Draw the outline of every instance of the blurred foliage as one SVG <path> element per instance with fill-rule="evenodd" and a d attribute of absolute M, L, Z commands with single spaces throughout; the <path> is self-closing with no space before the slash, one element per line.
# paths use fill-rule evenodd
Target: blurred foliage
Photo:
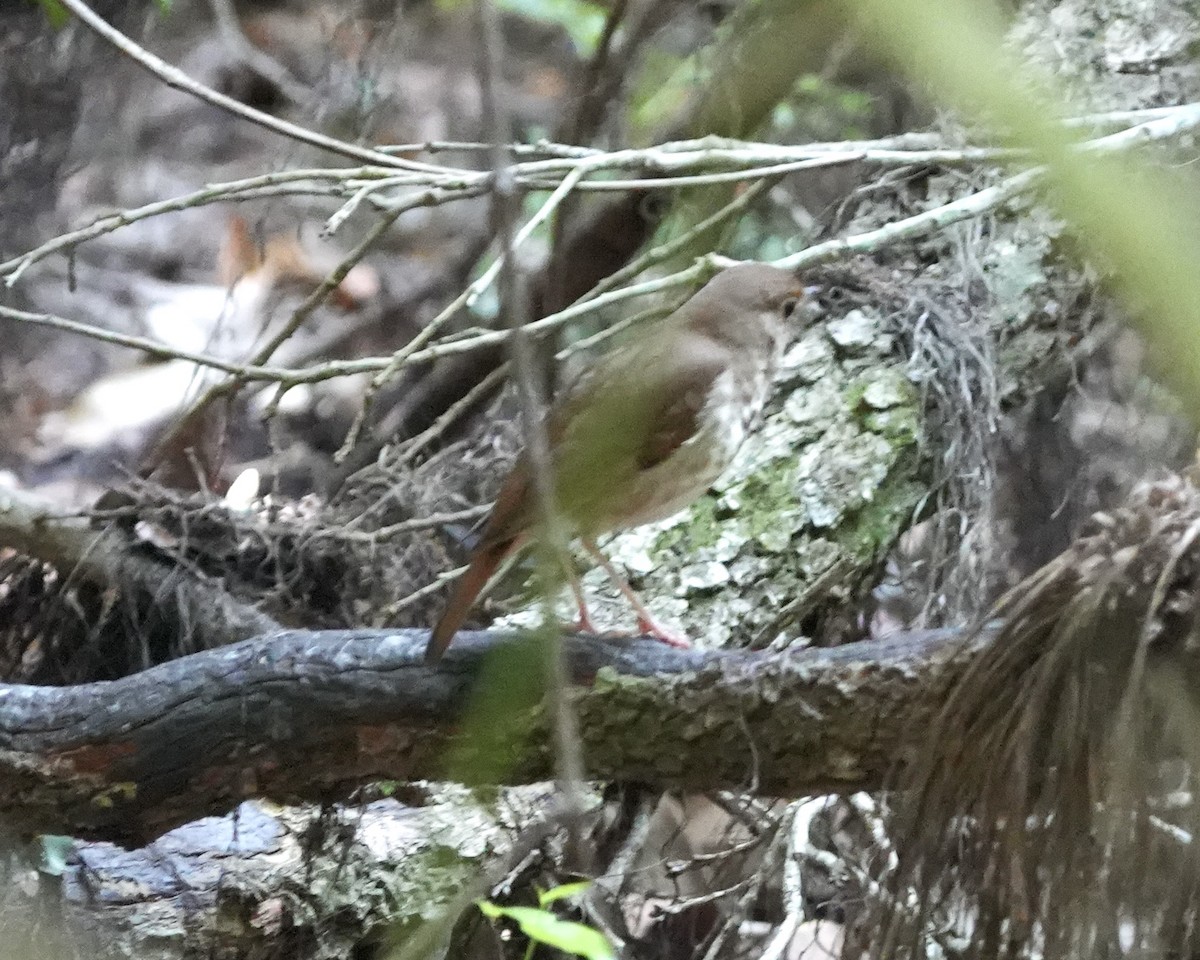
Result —
<path fill-rule="evenodd" d="M 581 57 L 589 57 L 596 48 L 604 28 L 606 13 L 604 7 L 586 0 L 495 0 L 496 9 L 540 23 L 557 25 L 562 28 L 571 40 L 577 55 Z M 444 11 L 457 11 L 467 6 L 473 0 L 437 0 L 437 8 Z"/>
<path fill-rule="evenodd" d="M 59 0 L 35 0 L 42 9 L 51 26 L 56 29 L 60 29 L 66 25 L 70 19 L 70 14 Z"/>
<path fill-rule="evenodd" d="M 555 627 L 552 623 L 549 628 L 525 634 L 520 640 L 495 651 L 488 657 L 473 688 L 472 702 L 462 723 L 464 734 L 460 739 L 461 746 L 447 760 L 447 779 L 467 784 L 491 784 L 503 782 L 519 764 L 531 732 L 530 725 L 537 722 L 534 709 L 544 700 L 547 673 L 545 666 L 550 645 L 558 640 Z"/>
<path fill-rule="evenodd" d="M 69 22 L 71 14 L 60 0 L 34 0 L 42 9 L 52 27 L 59 29 L 63 27 Z M 165 14 L 169 12 L 172 4 L 172 0 L 153 0 L 160 13 Z"/>
<path fill-rule="evenodd" d="M 1070 111 L 1065 97 L 1053 80 L 1012 55 L 1004 45 L 1005 24 L 995 4 L 957 0 L 944 0 L 934 18 L 921 0 L 858 0 L 872 42 L 942 101 L 992 129 L 1003 142 L 1026 149 L 1049 169 L 1049 200 L 1074 227 L 1077 239 L 1102 270 L 1111 274 L 1150 341 L 1162 372 L 1193 406 L 1200 397 L 1200 238 L 1194 226 L 1200 222 L 1200 208 L 1195 191 L 1184 188 L 1182 177 L 1126 154 L 1103 156 L 1073 148 L 1079 137 L 1058 121 Z"/>
<path fill-rule="evenodd" d="M 776 105 L 769 120 L 769 130 L 765 138 L 770 141 L 784 143 L 802 142 L 812 139 L 834 140 L 867 138 L 872 135 L 868 127 L 873 107 L 871 95 L 864 91 L 836 83 L 821 75 L 813 73 L 800 76 L 787 99 Z"/>
<path fill-rule="evenodd" d="M 844 8 L 831 0 L 750 0 L 736 8 L 718 27 L 713 42 L 683 58 L 648 60 L 635 84 L 629 107 L 629 138 L 632 143 L 646 143 L 666 137 L 720 136 L 789 142 L 803 130 L 803 139 L 811 139 L 810 117 L 823 116 L 829 137 L 857 135 L 870 102 L 864 94 L 834 84 L 819 76 L 846 29 Z M 653 241 L 657 245 L 683 235 L 730 201 L 742 184 L 683 189 L 674 195 L 670 213 L 665 217 Z M 734 255 L 767 260 L 792 251 L 777 241 L 774 249 L 760 248 L 780 225 L 742 216 L 750 225 L 738 227 L 739 244 Z M 697 255 L 723 246 L 736 225 L 729 224 L 699 233 L 665 267 L 679 269 Z M 796 235 L 796 224 L 789 220 L 787 234 Z"/>

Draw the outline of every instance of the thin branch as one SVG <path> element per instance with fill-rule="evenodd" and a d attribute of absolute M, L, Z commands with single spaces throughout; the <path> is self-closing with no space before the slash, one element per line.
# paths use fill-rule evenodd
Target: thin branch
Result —
<path fill-rule="evenodd" d="M 394 622 L 399 613 L 425 598 L 435 595 L 441 591 L 445 585 L 453 581 L 465 573 L 466 567 L 464 566 L 440 573 L 431 582 L 388 604 L 373 618 L 373 622 L 385 625 Z"/>
<path fill-rule="evenodd" d="M 447 168 L 412 161 L 366 148 L 316 132 L 245 105 L 199 82 L 151 53 L 105 21 L 82 0 L 59 0 L 63 5 L 95 33 L 170 87 L 186 92 L 214 106 L 288 138 L 362 162 L 386 167 L 443 174 Z"/>
<path fill-rule="evenodd" d="M 287 380 L 288 371 L 281 369 L 250 367 L 225 360 L 217 357 L 168 346 L 160 342 L 144 337 L 119 333 L 46 313 L 37 313 L 20 310 L 0 304 L 0 318 L 41 326 L 140 351 L 154 358 L 183 360 L 251 380 Z"/>
<path fill-rule="evenodd" d="M 464 306 L 470 308 L 478 299 L 496 280 L 511 261 L 515 252 L 561 204 L 589 171 L 586 160 L 570 171 L 554 189 L 549 197 L 525 224 L 512 238 L 510 249 L 505 250 L 470 286 Z M 511 171 L 506 169 L 505 173 L 511 181 Z"/>
<path fill-rule="evenodd" d="M 476 404 L 498 387 L 508 375 L 509 367 L 507 360 L 490 372 L 458 400 L 444 411 L 428 428 L 405 442 L 398 451 L 400 464 L 411 464 L 419 453 Z"/>
<path fill-rule="evenodd" d="M 145 338 L 131 337 L 46 314 L 36 314 L 0 307 L 0 316 L 53 327 L 140 350 L 159 357 L 176 357 L 230 373 L 248 381 L 286 382 L 292 384 L 313 383 L 344 376 L 375 372 L 376 389 L 401 368 L 504 343 L 510 335 L 507 331 L 490 331 L 455 341 L 431 343 L 440 328 L 463 306 L 469 295 L 469 288 L 453 300 L 406 346 L 389 357 L 371 357 L 291 369 L 232 363 L 218 358 L 175 350 Z M 857 254 L 870 253 L 929 234 L 950 225 L 994 211 L 1007 202 L 1033 189 L 1045 175 L 1045 168 L 1036 167 L 1006 179 L 993 186 L 941 206 L 861 234 L 826 241 L 775 262 L 784 269 L 798 269 Z M 692 283 L 731 261 L 710 255 L 683 271 L 616 290 L 577 303 L 526 326 L 529 333 L 538 335 L 623 301 Z M 1190 104 L 1162 114 L 1156 111 L 1151 119 L 1135 127 L 1081 144 L 1079 149 L 1105 151 L 1127 149 L 1177 136 L 1200 127 L 1200 104 Z"/>
<path fill-rule="evenodd" d="M 490 506 L 484 505 L 451 512 L 435 513 L 398 522 L 374 530 L 364 531 L 355 530 L 344 527 L 331 527 L 313 531 L 313 537 L 351 541 L 373 544 L 390 539 L 401 534 L 414 532 L 448 524 L 477 521 L 489 511 Z"/>
<path fill-rule="evenodd" d="M 1032 189 L 1046 173 L 1045 168 L 1038 167 L 1009 178 L 994 186 L 936 208 L 851 237 L 834 239 L 820 243 L 774 262 L 777 267 L 795 271 L 858 254 L 868 253 L 909 240 L 915 239 L 962 221 L 994 211 L 1010 200 Z"/>
<path fill-rule="evenodd" d="M 884 140 L 836 142 L 789 146 L 714 138 L 673 142 L 652 148 L 605 153 L 592 150 L 575 150 L 554 160 L 513 165 L 514 179 L 525 188 L 556 189 L 563 184 L 545 179 L 548 174 L 575 175 L 575 190 L 611 190 L 637 187 L 670 189 L 691 183 L 749 179 L 777 174 L 779 168 L 838 156 L 868 165 L 960 164 L 996 161 L 1020 155 L 1006 149 L 925 147 L 933 135 L 909 134 Z M 31 263 L 132 223 L 158 215 L 215 202 L 242 200 L 263 194 L 255 191 L 312 180 L 333 182 L 358 192 L 405 184 L 435 188 L 442 193 L 394 199 L 372 197 L 374 204 L 381 209 L 403 209 L 477 196 L 486 189 L 487 172 L 458 170 L 433 166 L 403 175 L 403 181 L 378 164 L 342 170 L 321 168 L 273 173 L 206 187 L 189 194 L 106 216 L 0 264 L 0 270 L 10 287 Z M 1123 149 L 1143 142 L 1175 136 L 1195 127 L 1196 103 L 1182 106 L 1081 117 L 1070 123 L 1077 126 L 1102 125 L 1129 120 L 1137 120 L 1139 125 L 1081 145 L 1083 149 Z M 642 168 L 676 172 L 712 165 L 733 165 L 740 169 L 716 174 L 588 182 L 586 176 L 610 169 Z M 505 149 L 517 152 L 526 145 L 512 144 Z M 542 144 L 537 150 L 568 149 Z M 478 144 L 454 144 L 458 146 L 483 148 Z M 543 220 L 553 207 L 537 214 Z M 574 174 L 583 165 L 585 173 Z"/>
<path fill-rule="evenodd" d="M 518 191 L 503 144 L 510 139 L 511 121 L 500 91 L 503 44 L 497 12 L 491 0 L 475 0 L 480 52 L 479 75 L 485 125 L 495 146 L 490 158 L 494 175 L 492 211 L 499 252 L 496 263 L 476 283 L 480 291 L 497 279 L 501 317 L 506 330 L 510 361 L 516 375 L 524 438 L 524 451 L 531 469 L 538 527 L 534 544 L 540 569 L 542 618 L 547 632 L 555 627 L 554 596 L 549 586 L 557 580 L 558 571 L 569 568 L 569 532 L 557 498 L 550 445 L 543 417 L 546 404 L 540 388 L 533 345 L 528 330 L 525 295 L 516 258 L 516 247 L 565 199 L 584 174 L 588 159 L 566 177 L 534 217 L 519 231 L 515 228 L 519 207 Z M 578 718 L 567 696 L 569 672 L 561 644 L 546 644 L 547 688 L 553 720 L 556 779 L 570 820 L 581 816 L 585 808 L 582 792 L 584 765 L 581 753 Z"/>
<path fill-rule="evenodd" d="M 381 217 L 360 241 L 305 299 L 297 308 L 284 326 L 257 350 L 247 366 L 258 366 L 267 362 L 281 345 L 286 342 L 338 286 L 374 245 L 391 227 L 404 210 L 398 209 Z M 236 375 L 226 381 L 210 386 L 205 392 L 156 444 L 142 469 L 156 465 L 165 451 L 169 450 L 178 437 L 186 433 L 196 421 L 217 399 L 232 395 L 246 383 L 245 378 Z M 284 379 L 263 414 L 269 418 L 274 414 L 282 397 L 293 384 Z"/>
<path fill-rule="evenodd" d="M 867 154 L 846 151 L 764 166 L 751 166 L 741 169 L 716 173 L 653 178 L 584 181 L 577 184 L 580 191 L 624 191 L 646 189 L 679 189 L 684 187 L 743 182 L 747 180 L 774 177 L 788 173 L 847 164 L 862 161 Z M 599 161 L 583 160 L 572 171 L 576 171 L 591 165 L 595 170 L 603 169 L 608 165 Z M 529 187 L 549 189 L 554 184 L 531 179 L 522 182 Z"/>
<path fill-rule="evenodd" d="M 284 65 L 251 42 L 242 30 L 232 0 L 208 0 L 224 43 L 231 52 L 249 68 L 274 84 L 294 103 L 301 104 L 311 98 L 311 91 L 295 77 Z"/>
<path fill-rule="evenodd" d="M 263 192 L 268 188 L 287 186 L 287 192 L 305 194 L 318 192 L 318 188 L 302 186 L 309 181 L 330 181 L 336 183 L 351 177 L 366 177 L 388 173 L 377 168 L 361 167 L 353 170 L 309 169 L 276 172 L 238 180 L 208 185 L 196 191 L 177 197 L 151 203 L 140 207 L 101 216 L 81 228 L 62 234 L 27 252 L 0 264 L 0 275 L 4 275 L 6 286 L 12 287 L 29 266 L 57 252 L 70 250 L 88 241 L 149 218 L 219 202 L 238 202 L 265 196 L 278 196 L 282 191 Z"/>
<path fill-rule="evenodd" d="M 648 250 L 622 268 L 609 275 L 578 301 L 586 302 L 607 291 L 618 287 L 651 266 L 666 260 L 688 247 L 697 236 L 718 226 L 745 211 L 775 181 L 769 178 L 756 182 L 718 210 L 696 224 L 686 232 L 666 243 Z"/>
<path fill-rule="evenodd" d="M 407 144 L 397 144 L 377 145 L 375 149 L 385 153 L 490 152 L 495 145 L 479 141 L 447 141 L 433 140 Z M 516 156 L 537 156 L 582 157 L 602 154 L 603 149 L 552 142 L 544 139 L 531 143 L 510 143 L 504 145 L 504 149 Z"/>
<path fill-rule="evenodd" d="M 803 871 L 800 860 L 811 847 L 810 837 L 813 818 L 829 805 L 830 798 L 824 797 L 791 803 L 782 819 L 782 829 L 787 837 L 787 852 L 784 858 L 781 881 L 781 898 L 784 911 L 784 919 L 761 950 L 758 960 L 779 960 L 791 942 L 804 917 Z"/>

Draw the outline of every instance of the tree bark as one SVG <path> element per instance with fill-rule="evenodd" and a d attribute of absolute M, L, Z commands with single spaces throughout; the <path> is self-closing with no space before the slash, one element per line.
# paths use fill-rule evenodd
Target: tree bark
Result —
<path fill-rule="evenodd" d="M 509 854 L 515 837 L 508 823 L 523 808 L 545 805 L 546 788 L 520 788 L 489 804 L 475 801 L 464 789 L 440 786 L 398 792 L 397 797 L 366 799 L 356 806 L 337 809 L 314 806 L 284 808 L 248 801 L 227 816 L 203 819 L 173 830 L 143 848 L 130 850 L 105 842 L 74 841 L 60 872 L 39 863 L 40 844 L 4 844 L 6 856 L 0 862 L 0 910 L 6 957 L 33 960 L 136 957 L 140 960 L 259 958 L 341 960 L 355 953 L 383 920 L 411 926 L 439 913 L 456 893 Z"/>
<path fill-rule="evenodd" d="M 424 631 L 290 631 L 186 657 L 119 680 L 71 687 L 0 686 L 0 817 L 13 829 L 143 844 L 179 824 L 228 811 L 242 800 L 260 796 L 288 803 L 345 801 L 366 785 L 379 780 L 480 779 L 504 783 L 528 783 L 553 777 L 552 736 L 540 707 L 480 720 L 469 712 L 475 681 L 488 682 L 490 655 L 508 646 L 508 639 L 487 633 L 459 635 L 451 654 L 435 667 L 423 663 Z M 964 657 L 960 630 L 905 634 L 892 640 L 777 655 L 678 651 L 654 642 L 566 638 L 587 775 L 692 791 L 755 787 L 765 794 L 784 795 L 879 788 L 899 763 Z M 475 739 L 503 752 L 501 764 L 490 754 L 484 774 L 470 754 Z M 495 738 L 495 725 L 507 725 L 506 736 Z"/>

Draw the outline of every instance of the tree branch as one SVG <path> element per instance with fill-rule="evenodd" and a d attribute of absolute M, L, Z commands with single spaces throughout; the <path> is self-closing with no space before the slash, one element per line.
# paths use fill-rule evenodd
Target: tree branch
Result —
<path fill-rule="evenodd" d="M 176 660 L 119 680 L 61 688 L 0 685 L 0 816 L 14 828 L 141 843 L 176 825 L 230 809 L 246 797 L 264 796 L 287 802 L 344 800 L 363 784 L 382 779 L 412 780 L 445 777 L 448 757 L 464 748 L 461 720 L 486 657 L 506 645 L 504 636 L 486 633 L 460 634 L 450 654 L 435 667 L 423 663 L 426 631 L 286 631 Z M 588 776 L 650 782 L 662 787 L 698 790 L 755 785 L 765 793 L 790 794 L 878 788 L 925 724 L 919 721 L 941 702 L 937 692 L 964 659 L 959 631 L 906 634 L 894 640 L 779 655 L 677 651 L 647 640 L 625 641 L 572 637 L 565 641 Z M 531 718 L 529 740 L 514 750 L 506 780 L 517 784 L 551 775 L 551 732 L 543 717 Z"/>

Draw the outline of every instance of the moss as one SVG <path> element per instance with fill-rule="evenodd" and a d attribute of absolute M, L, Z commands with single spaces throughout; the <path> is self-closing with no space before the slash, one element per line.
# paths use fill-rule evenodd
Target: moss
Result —
<path fill-rule="evenodd" d="M 91 803 L 95 806 L 102 809 L 111 809 L 118 802 L 127 802 L 135 800 L 137 795 L 137 784 L 132 782 L 118 782 L 112 784 L 91 798 Z"/>
<path fill-rule="evenodd" d="M 921 427 L 921 417 L 915 406 L 907 405 L 880 411 L 870 411 L 862 420 L 867 429 L 901 446 L 916 443 L 920 435 Z"/>
<path fill-rule="evenodd" d="M 901 532 L 909 525 L 914 511 L 927 492 L 927 486 L 914 476 L 912 452 L 902 456 L 877 488 L 874 497 L 864 503 L 860 509 L 844 518 L 835 535 L 839 545 L 860 563 L 868 562 L 892 545 Z"/>
<path fill-rule="evenodd" d="M 717 543 L 721 530 L 721 524 L 718 515 L 718 499 L 711 495 L 705 495 L 692 508 L 687 522 L 674 525 L 664 530 L 656 540 L 653 548 L 656 552 L 670 550 L 694 551 L 713 547 Z"/>
<path fill-rule="evenodd" d="M 746 480 L 742 487 L 743 502 L 741 518 L 747 535 L 753 539 L 776 533 L 787 516 L 795 510 L 794 490 L 796 469 L 794 460 L 775 460 Z"/>
<path fill-rule="evenodd" d="M 867 389 L 872 381 L 870 377 L 861 377 L 851 382 L 844 391 L 844 401 L 847 409 L 853 412 L 861 411 L 865 405 L 863 399 Z"/>

